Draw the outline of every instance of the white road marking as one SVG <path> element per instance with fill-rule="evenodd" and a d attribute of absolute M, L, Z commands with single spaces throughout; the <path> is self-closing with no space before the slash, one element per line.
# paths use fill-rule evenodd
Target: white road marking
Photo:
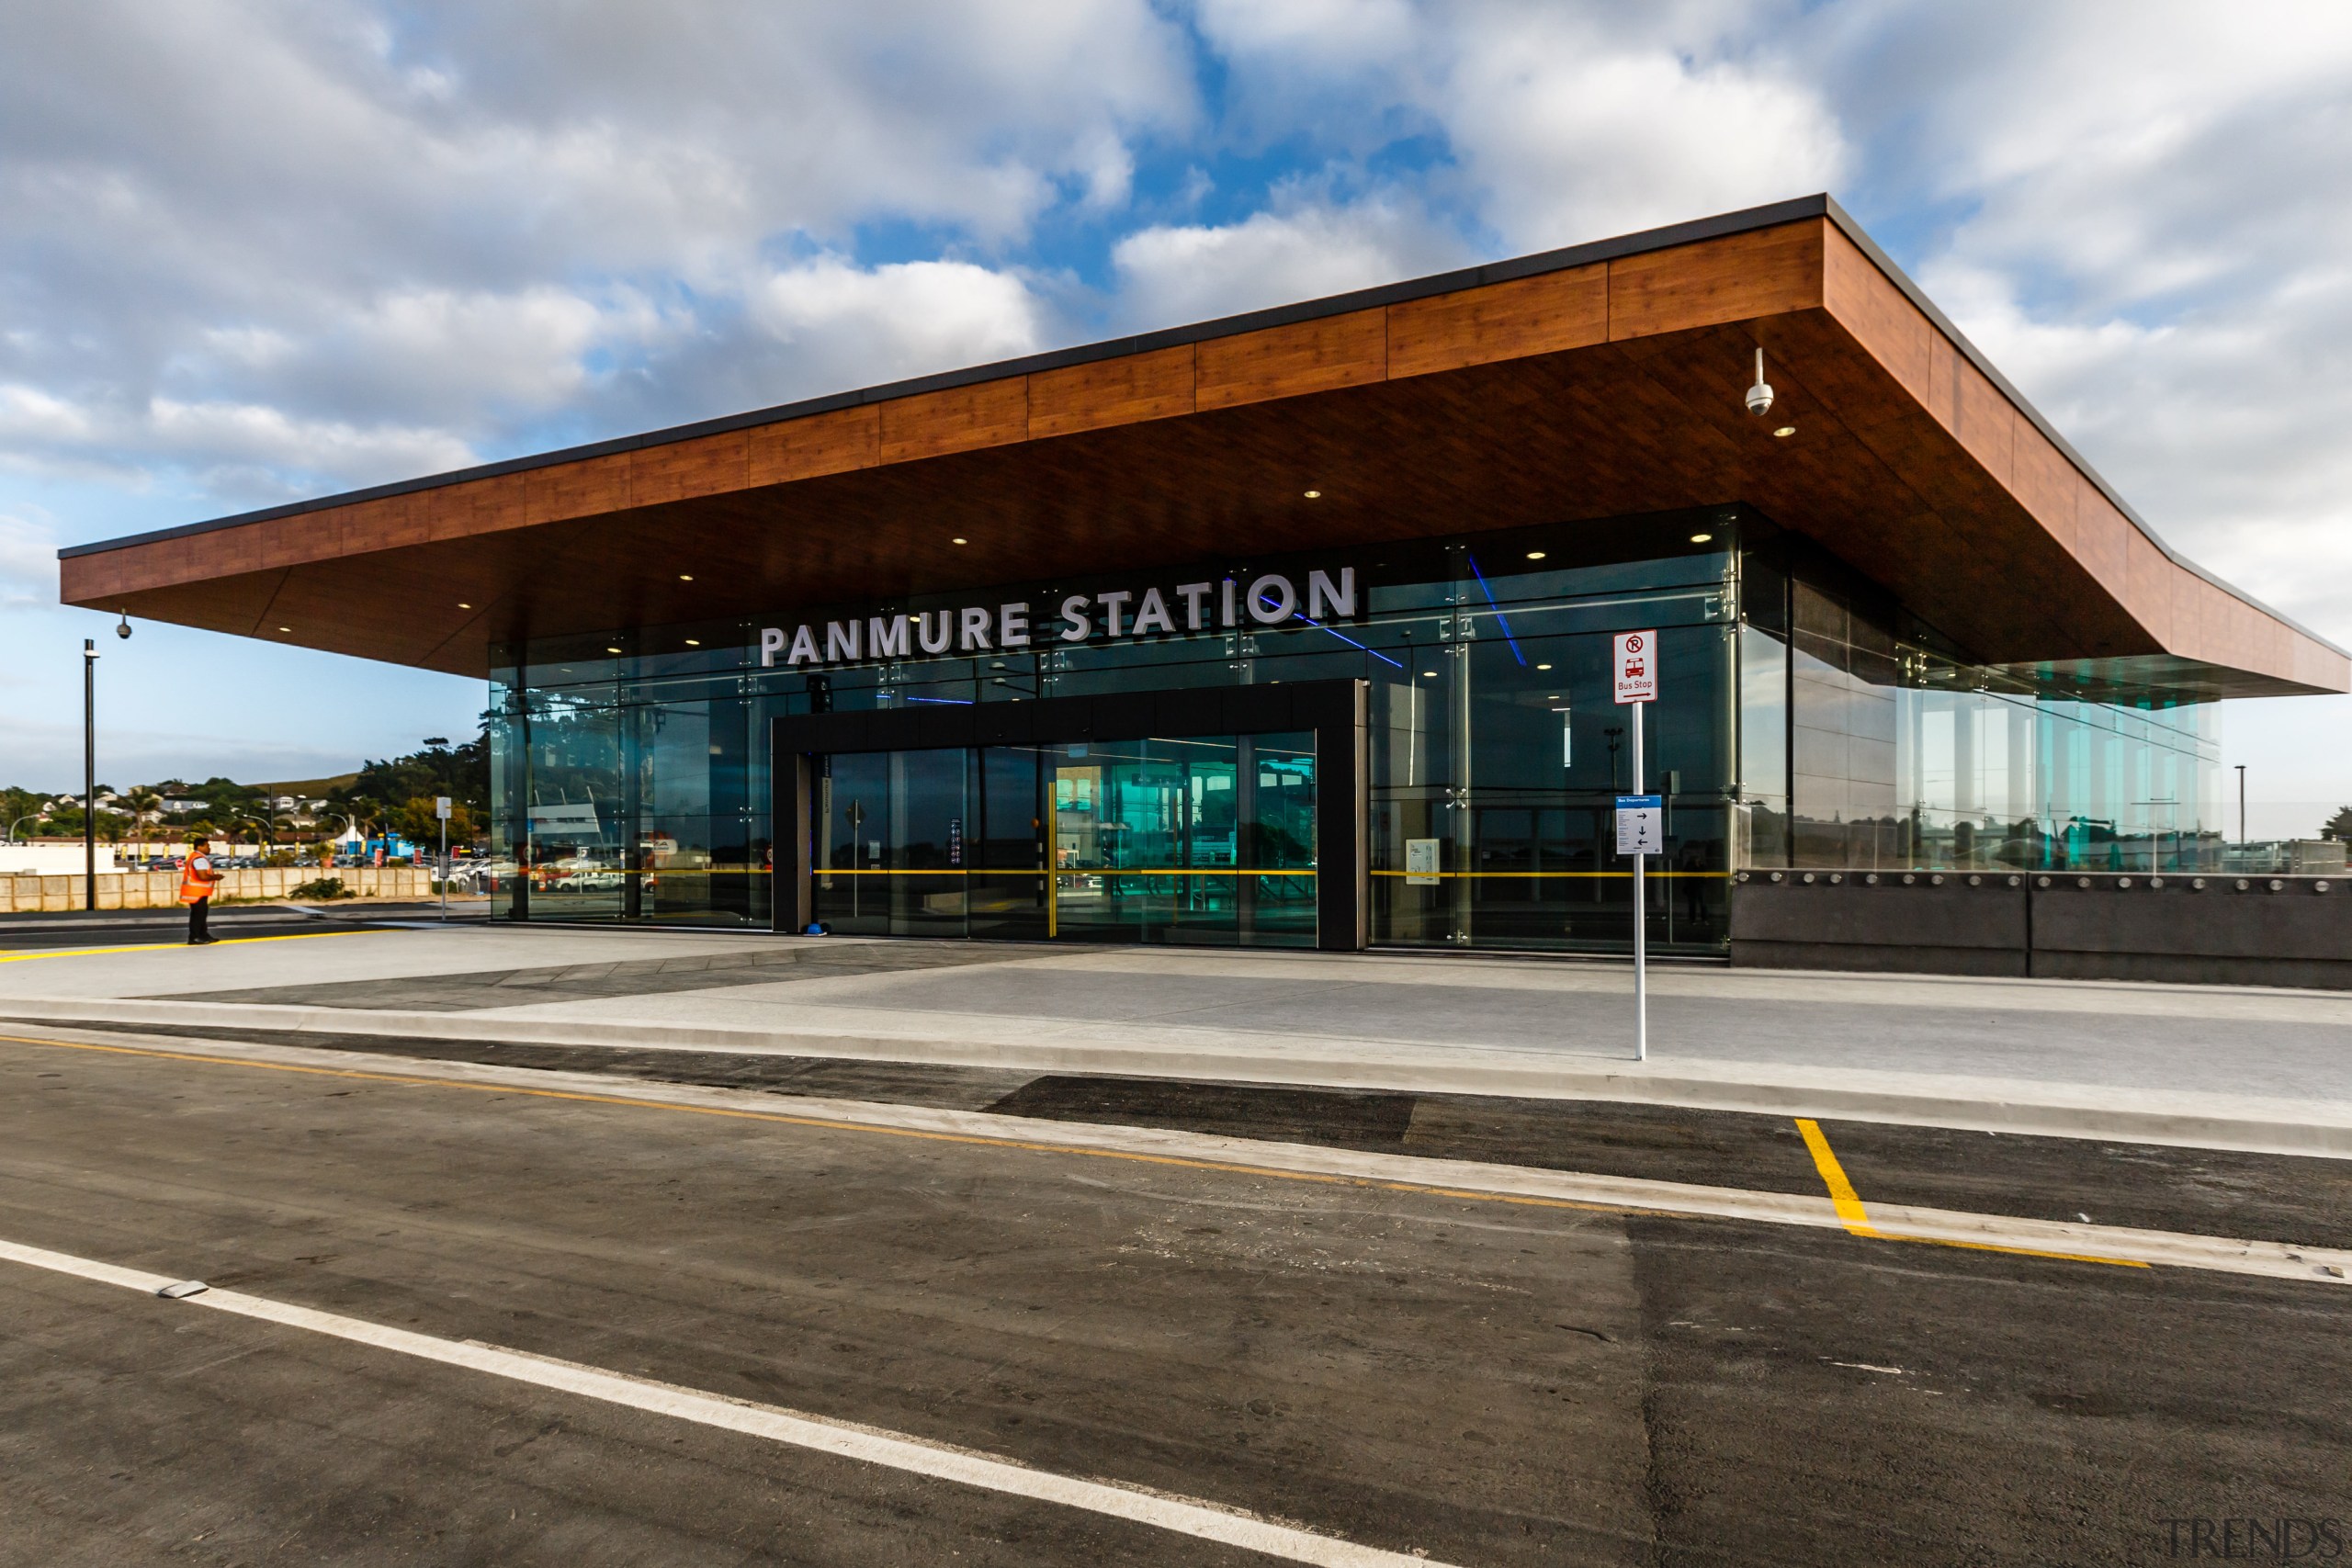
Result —
<path fill-rule="evenodd" d="M 1072 1507 L 1321 1568 L 1448 1568 L 1434 1558 L 1364 1546 L 1210 1502 L 1112 1482 L 1069 1477 L 1034 1469 L 1012 1460 L 877 1428 L 712 1393 L 474 1341 L 453 1340 L 214 1287 L 173 1303 L 257 1319 L 424 1359 L 906 1472 Z M 0 1259 L 153 1295 L 175 1281 L 173 1276 L 149 1273 L 0 1239 Z"/>

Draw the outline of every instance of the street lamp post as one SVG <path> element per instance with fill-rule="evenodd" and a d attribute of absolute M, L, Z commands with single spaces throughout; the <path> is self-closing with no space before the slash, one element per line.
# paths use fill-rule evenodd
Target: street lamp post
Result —
<path fill-rule="evenodd" d="M 94 675 L 96 660 L 94 639 L 85 638 L 84 647 L 85 671 L 85 772 L 84 799 L 85 853 L 85 910 L 94 911 L 97 908 L 95 882 L 96 810 L 95 789 Z"/>

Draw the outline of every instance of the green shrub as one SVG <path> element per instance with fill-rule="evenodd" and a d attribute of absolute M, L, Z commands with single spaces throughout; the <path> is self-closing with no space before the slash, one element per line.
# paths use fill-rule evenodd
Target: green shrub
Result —
<path fill-rule="evenodd" d="M 327 876 L 301 883 L 289 890 L 288 897 L 316 901 L 326 901 L 357 897 L 356 891 L 347 887 L 340 877 Z"/>

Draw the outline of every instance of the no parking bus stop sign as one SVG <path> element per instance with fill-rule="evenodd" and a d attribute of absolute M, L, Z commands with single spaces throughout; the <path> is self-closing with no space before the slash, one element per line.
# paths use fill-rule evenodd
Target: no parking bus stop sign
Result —
<path fill-rule="evenodd" d="M 1655 652 L 1657 635 L 1654 629 L 1618 634 L 1614 638 L 1614 699 L 1619 705 L 1656 701 L 1657 689 Z"/>

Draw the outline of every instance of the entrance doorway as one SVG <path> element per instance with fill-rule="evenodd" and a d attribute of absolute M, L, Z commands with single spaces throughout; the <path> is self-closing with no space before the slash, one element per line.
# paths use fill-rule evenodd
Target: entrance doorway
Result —
<path fill-rule="evenodd" d="M 776 822 L 797 827 L 778 836 L 779 930 L 819 924 L 834 933 L 1233 946 L 1361 948 L 1364 906 L 1363 684 L 1344 681 L 1106 699 L 1068 698 L 949 709 L 793 716 L 775 721 Z"/>

